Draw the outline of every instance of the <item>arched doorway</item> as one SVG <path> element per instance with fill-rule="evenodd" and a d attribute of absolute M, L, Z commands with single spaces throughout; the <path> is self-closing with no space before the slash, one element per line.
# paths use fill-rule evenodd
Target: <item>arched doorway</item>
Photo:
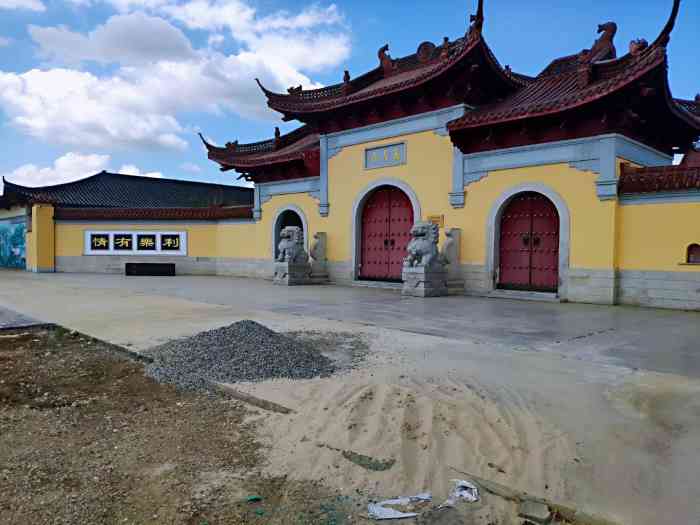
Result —
<path fill-rule="evenodd" d="M 359 275 L 361 279 L 401 282 L 402 277 L 402 268 L 407 246 L 410 240 L 410 232 L 414 219 L 413 206 L 407 194 L 395 186 L 386 185 L 377 188 L 366 198 L 362 209 L 360 253 L 361 251 Z"/>
<path fill-rule="evenodd" d="M 560 223 L 559 214 L 553 202 L 544 195 L 536 192 L 523 192 L 515 195 L 506 205 L 502 211 L 500 220 L 498 288 L 534 291 L 557 292 L 559 279 L 559 243 Z"/>
<path fill-rule="evenodd" d="M 284 227 L 295 226 L 301 228 L 303 233 L 305 247 L 307 242 L 307 234 L 305 221 L 300 212 L 294 209 L 288 208 L 278 212 L 274 225 L 274 243 L 273 250 L 274 258 L 276 259 L 278 255 L 278 246 L 280 242 L 280 234 Z"/>

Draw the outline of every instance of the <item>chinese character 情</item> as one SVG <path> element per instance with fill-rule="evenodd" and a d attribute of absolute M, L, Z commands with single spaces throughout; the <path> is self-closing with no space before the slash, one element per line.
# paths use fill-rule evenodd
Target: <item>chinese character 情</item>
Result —
<path fill-rule="evenodd" d="M 108 238 L 106 237 L 100 236 L 96 236 L 92 238 L 92 244 L 94 248 L 106 248 L 108 245 Z"/>

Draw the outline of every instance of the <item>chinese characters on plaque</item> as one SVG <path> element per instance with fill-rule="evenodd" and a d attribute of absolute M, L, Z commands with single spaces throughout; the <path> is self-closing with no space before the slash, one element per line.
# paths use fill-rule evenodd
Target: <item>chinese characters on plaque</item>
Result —
<path fill-rule="evenodd" d="M 161 234 L 161 242 L 160 246 L 162 251 L 178 251 L 180 248 L 180 236 L 177 234 Z"/>
<path fill-rule="evenodd" d="M 91 232 L 85 232 L 85 254 L 90 255 L 160 255 L 186 255 L 187 232 Z"/>
<path fill-rule="evenodd" d="M 133 248 L 133 236 L 130 234 L 120 234 L 114 234 L 114 250 L 125 251 L 131 251 Z"/>
<path fill-rule="evenodd" d="M 156 235 L 152 234 L 137 234 L 137 251 L 156 251 Z"/>
<path fill-rule="evenodd" d="M 109 234 L 90 234 L 90 246 L 91 250 L 98 251 L 107 251 L 110 249 L 109 242 Z"/>
<path fill-rule="evenodd" d="M 374 148 L 365 149 L 365 169 L 373 169 L 400 165 L 406 163 L 406 143 L 401 143 Z"/>

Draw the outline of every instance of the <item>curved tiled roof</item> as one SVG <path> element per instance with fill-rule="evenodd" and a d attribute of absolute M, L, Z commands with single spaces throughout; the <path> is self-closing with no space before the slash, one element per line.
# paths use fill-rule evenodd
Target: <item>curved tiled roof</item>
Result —
<path fill-rule="evenodd" d="M 291 132 L 278 138 L 250 144 L 242 144 L 230 143 L 223 147 L 215 146 L 207 142 L 201 134 L 200 135 L 208 151 L 208 158 L 220 164 L 222 167 L 248 169 L 299 160 L 304 160 L 319 153 L 320 149 L 319 142 L 319 135 L 308 126 L 303 126 Z"/>
<path fill-rule="evenodd" d="M 236 219 L 253 219 L 252 206 L 235 206 L 230 207 L 186 208 L 67 208 L 57 208 L 54 212 L 54 219 L 73 220 L 213 220 Z"/>
<path fill-rule="evenodd" d="M 512 95 L 501 102 L 469 112 L 449 124 L 449 129 L 453 131 L 489 124 L 493 124 L 556 113 L 584 105 L 617 91 L 660 65 L 665 64 L 666 56 L 665 51 L 659 48 L 630 63 L 614 75 L 613 64 L 594 65 L 593 77 L 597 79 L 583 87 L 579 70 L 571 67 L 547 69 L 534 80 Z"/>
<path fill-rule="evenodd" d="M 699 119 L 700 119 L 700 94 L 694 101 L 681 99 L 674 99 L 674 101 L 679 108 L 691 115 Z"/>
<path fill-rule="evenodd" d="M 84 179 L 59 185 L 39 187 L 27 187 L 4 181 L 4 197 L 76 208 L 119 208 L 142 209 L 178 208 L 206 208 L 214 206 L 227 206 L 250 205 L 253 200 L 253 190 L 248 188 L 170 179 L 163 179 L 103 172 Z"/>
<path fill-rule="evenodd" d="M 636 168 L 623 165 L 618 184 L 620 194 L 648 194 L 662 192 L 676 192 L 683 191 L 700 192 L 700 167 L 684 166 L 671 166 Z"/>
<path fill-rule="evenodd" d="M 590 62 L 590 52 L 586 51 L 554 60 L 537 77 L 515 93 L 498 103 L 481 107 L 450 123 L 449 130 L 455 131 L 553 114 L 585 105 L 618 91 L 658 67 L 666 67 L 666 48 L 679 11 L 680 0 L 675 0 L 669 20 L 654 43 L 635 54 L 629 54 L 617 59 Z M 700 115 L 697 104 L 689 101 L 675 101 L 669 97 L 670 109 L 693 126 L 700 128 Z"/>
<path fill-rule="evenodd" d="M 450 43 L 450 49 L 447 58 L 437 58 L 423 64 L 414 59 L 415 55 L 396 60 L 397 70 L 385 78 L 381 66 L 356 79 L 355 83 L 351 82 L 349 87 L 339 84 L 316 90 L 303 91 L 297 94 L 282 94 L 271 92 L 260 85 L 268 99 L 268 106 L 280 112 L 306 113 L 324 111 L 353 104 L 378 97 L 398 93 L 429 81 L 445 73 L 458 63 L 462 62 L 472 51 L 480 49 L 496 71 L 515 87 L 527 83 L 527 77 L 513 73 L 501 67 L 481 36 L 469 39 L 465 37 Z"/>
<path fill-rule="evenodd" d="M 390 69 L 386 71 L 382 63 L 376 68 L 354 79 L 318 89 L 307 90 L 299 89 L 290 89 L 288 94 L 275 93 L 267 89 L 256 79 L 268 100 L 268 106 L 277 111 L 284 113 L 308 113 L 319 112 L 346 106 L 378 97 L 398 93 L 423 84 L 445 73 L 475 53 L 480 52 L 484 59 L 499 76 L 514 88 L 526 84 L 530 77 L 513 73 L 510 69 L 501 67 L 482 36 L 483 14 L 483 0 L 480 0 L 476 15 L 471 18 L 473 24 L 466 35 L 451 42 L 445 40 L 442 45 L 436 45 L 429 42 L 422 43 L 418 52 L 398 59 L 391 59 Z"/>

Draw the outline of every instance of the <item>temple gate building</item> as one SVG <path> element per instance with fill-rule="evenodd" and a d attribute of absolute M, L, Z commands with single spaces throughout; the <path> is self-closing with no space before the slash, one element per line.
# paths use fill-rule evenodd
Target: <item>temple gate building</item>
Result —
<path fill-rule="evenodd" d="M 485 40 L 488 26 L 481 0 L 463 36 L 436 43 L 422 42 L 413 55 L 392 59 L 387 44 L 378 50 L 377 68 L 353 78 L 346 70 L 340 83 L 319 89 L 288 88 L 287 93 L 274 93 L 258 82 L 270 106 L 285 120 L 302 123 L 295 131 L 252 144 L 227 143 L 222 148 L 204 141 L 210 158 L 224 171 L 236 171 L 255 185 L 253 202 L 244 218 L 184 222 L 179 229 L 187 231 L 190 262 L 178 273 L 196 273 L 196 259 L 201 258 L 208 273 L 271 278 L 281 230 L 291 225 L 301 228 L 306 250 L 311 250 L 314 237 L 323 234 L 325 270 L 331 283 L 400 282 L 412 225 L 419 220 L 438 224 L 442 246 L 451 241 L 450 292 L 477 295 L 540 296 L 564 301 L 700 309 L 700 153 L 693 148 L 700 135 L 700 100 L 676 100 L 669 89 L 667 48 L 680 13 L 680 0 L 674 0 L 668 20 L 654 40 L 636 39 L 619 55 L 615 44 L 616 23 L 603 23 L 591 48 L 554 60 L 534 78 L 501 65 Z M 64 247 L 57 225 L 55 259 L 66 256 L 100 258 L 78 243 Z M 100 222 L 82 225 L 84 231 L 100 231 Z M 680 165 L 672 165 L 674 155 L 684 155 Z M 146 222 L 130 229 L 147 230 Z"/>

